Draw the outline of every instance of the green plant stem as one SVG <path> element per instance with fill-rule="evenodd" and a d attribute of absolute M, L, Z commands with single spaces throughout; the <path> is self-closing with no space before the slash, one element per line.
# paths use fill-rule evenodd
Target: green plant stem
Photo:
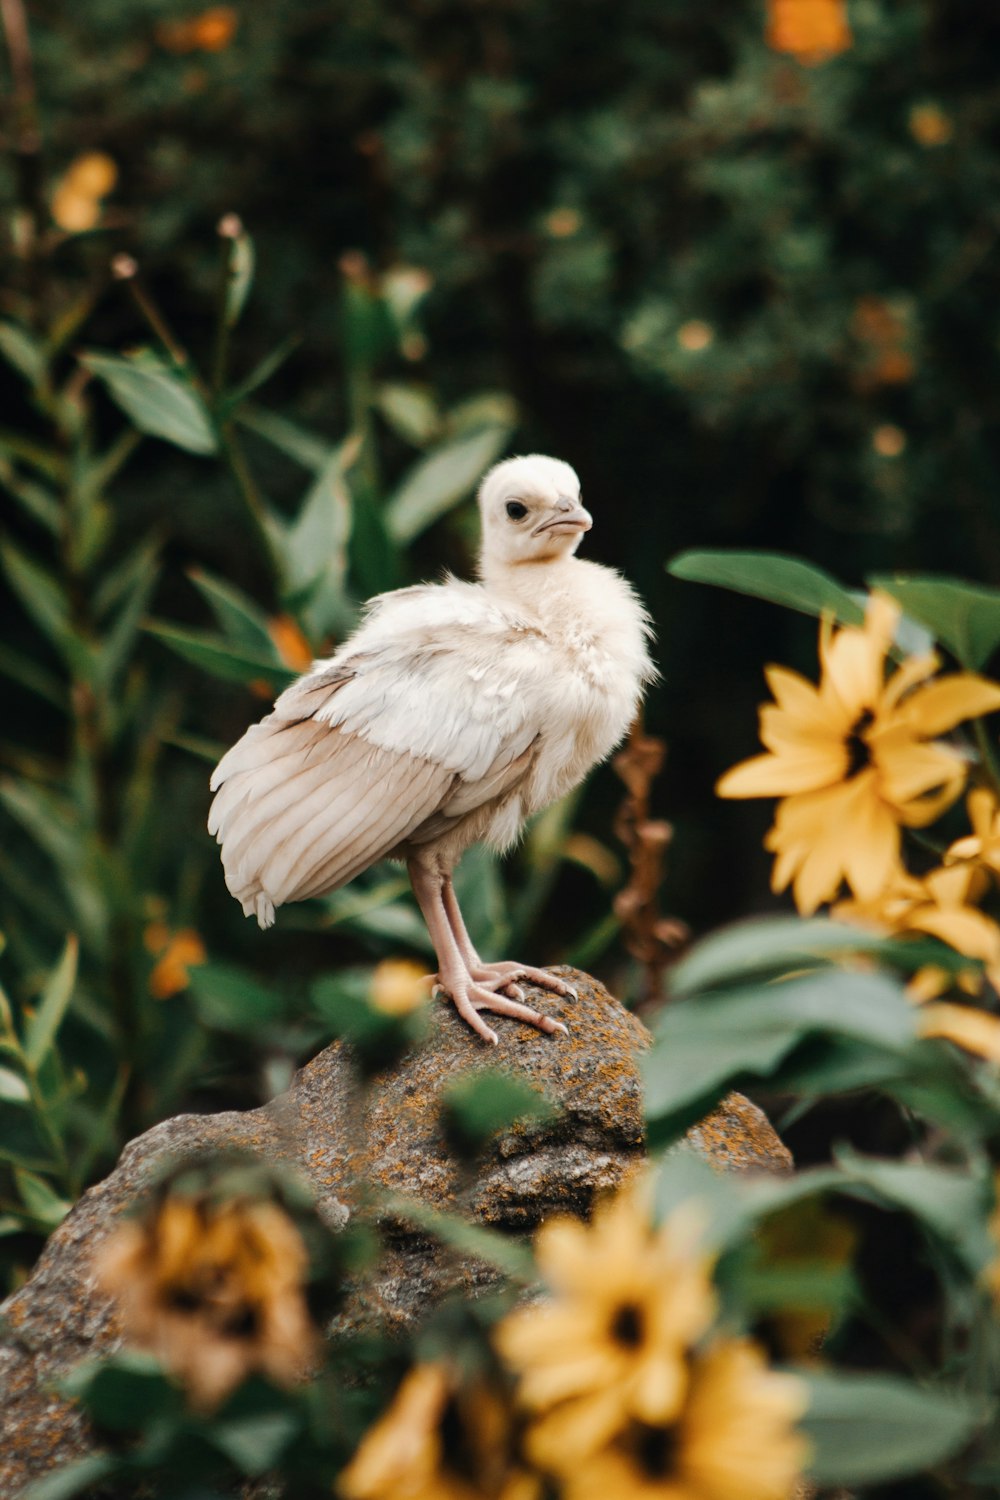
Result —
<path fill-rule="evenodd" d="M 276 590 L 280 590 L 283 573 L 281 554 L 276 544 L 273 520 L 257 486 L 232 422 L 227 422 L 218 430 L 222 452 L 245 506 L 257 536 L 269 563 Z"/>
<path fill-rule="evenodd" d="M 992 783 L 995 790 L 1000 794 L 1000 761 L 987 733 L 984 721 L 978 717 L 973 723 L 973 729 L 982 764 Z"/>

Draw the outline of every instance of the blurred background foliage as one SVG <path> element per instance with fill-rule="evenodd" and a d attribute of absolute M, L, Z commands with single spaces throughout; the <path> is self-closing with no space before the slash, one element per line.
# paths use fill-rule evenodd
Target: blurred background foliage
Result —
<path fill-rule="evenodd" d="M 764 605 L 667 579 L 663 561 L 687 546 L 775 547 L 814 559 L 851 584 L 873 570 L 934 568 L 995 582 L 1000 571 L 997 453 L 1000 100 L 993 75 L 1000 20 L 926 0 L 790 4 L 724 0 L 707 12 L 675 0 L 529 4 L 526 0 L 429 0 L 220 5 L 94 0 L 84 8 L 3 0 L 7 76 L 0 178 L 4 242 L 0 313 L 0 457 L 4 711 L 0 719 L 0 927 L 6 935 L 0 1071 L 2 1218 L 15 1269 L 127 1135 L 180 1108 L 251 1104 L 285 1083 L 295 1062 L 328 1031 L 318 976 L 344 970 L 347 990 L 379 959 L 427 946 L 397 871 L 381 870 L 327 901 L 285 912 L 275 934 L 259 935 L 227 895 L 205 824 L 208 765 L 296 670 L 344 636 L 363 597 L 474 559 L 473 482 L 501 452 L 547 450 L 575 464 L 597 524 L 587 554 L 626 569 L 656 614 L 664 682 L 649 704 L 647 727 L 670 745 L 651 809 L 674 823 L 662 906 L 698 929 L 766 904 L 765 809 L 715 804 L 715 776 L 751 748 L 764 659 L 813 666 L 813 627 Z M 608 908 L 631 858 L 611 832 L 622 785 L 605 769 L 577 802 L 546 814 L 505 873 L 479 853 L 463 864 L 464 906 L 483 945 L 542 962 L 572 958 L 639 992 Z M 801 22 L 829 11 L 841 29 L 816 39 Z M 649 776 L 628 788 L 649 812 Z"/>

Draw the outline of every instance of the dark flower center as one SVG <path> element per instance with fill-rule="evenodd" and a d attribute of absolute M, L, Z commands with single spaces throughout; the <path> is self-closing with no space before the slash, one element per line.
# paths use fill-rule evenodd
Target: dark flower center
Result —
<path fill-rule="evenodd" d="M 655 1426 L 644 1424 L 637 1424 L 634 1440 L 635 1457 L 640 1468 L 652 1479 L 666 1479 L 673 1473 L 679 1446 L 676 1426 Z"/>
<path fill-rule="evenodd" d="M 611 1337 L 614 1341 L 628 1348 L 635 1348 L 641 1345 L 645 1336 L 643 1310 L 635 1304 L 624 1304 L 616 1312 L 610 1328 Z"/>
<path fill-rule="evenodd" d="M 845 739 L 845 746 L 848 756 L 848 766 L 844 780 L 850 780 L 870 764 L 870 749 L 863 736 L 874 722 L 874 714 L 866 708 L 851 727 Z"/>
<path fill-rule="evenodd" d="M 228 1312 L 219 1323 L 219 1331 L 225 1336 L 237 1339 L 254 1340 L 259 1334 L 259 1314 L 257 1308 L 249 1304 L 240 1304 Z"/>

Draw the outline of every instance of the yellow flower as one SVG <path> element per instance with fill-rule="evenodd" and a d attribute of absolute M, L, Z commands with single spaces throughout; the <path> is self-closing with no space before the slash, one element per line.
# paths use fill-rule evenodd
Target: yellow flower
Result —
<path fill-rule="evenodd" d="M 144 933 L 144 944 L 151 953 L 160 955 L 150 974 L 148 983 L 150 992 L 155 999 L 165 999 L 184 990 L 190 982 L 189 968 L 206 963 L 207 955 L 203 941 L 194 929 L 186 928 L 172 932 L 162 921 L 149 923 Z"/>
<path fill-rule="evenodd" d="M 946 863 L 961 860 L 970 860 L 982 864 L 1000 878 L 1000 811 L 995 794 L 984 788 L 975 788 L 968 794 L 967 809 L 973 832 L 952 844 L 945 855 Z"/>
<path fill-rule="evenodd" d="M 734 1339 L 717 1343 L 692 1364 L 689 1396 L 676 1422 L 669 1424 L 631 1424 L 616 1441 L 581 1464 L 573 1453 L 565 1453 L 560 1500 L 732 1500 L 788 1500 L 797 1492 L 802 1471 L 809 1456 L 809 1443 L 792 1425 L 806 1408 L 805 1387 L 796 1378 L 769 1370 L 758 1347 L 749 1340 Z"/>
<path fill-rule="evenodd" d="M 301 672 L 308 670 L 315 659 L 313 650 L 298 624 L 291 615 L 283 614 L 272 617 L 268 620 L 268 632 L 283 664 L 293 670 Z"/>
<path fill-rule="evenodd" d="M 113 159 L 104 152 L 91 151 L 77 157 L 56 185 L 52 196 L 51 209 L 54 222 L 67 233 L 79 233 L 94 228 L 100 220 L 103 199 L 112 192 L 117 181 L 118 169 Z"/>
<path fill-rule="evenodd" d="M 975 1006 L 936 1002 L 922 1006 L 918 1016 L 918 1029 L 921 1036 L 947 1040 L 962 1048 L 996 1064 L 1000 1064 L 1000 1017 L 982 1010 Z"/>
<path fill-rule="evenodd" d="M 835 918 L 871 926 L 883 931 L 904 934 L 926 934 L 937 938 L 965 956 L 983 963 L 989 975 L 1000 976 L 1000 927 L 973 904 L 982 891 L 981 873 L 971 866 L 954 864 L 937 867 L 919 879 L 899 869 L 885 888 L 871 901 L 844 900 L 836 904 L 830 912 Z M 916 997 L 922 999 L 939 992 L 926 984 L 918 985 Z M 964 989 L 978 988 L 978 976 L 970 975 L 959 980 Z"/>
<path fill-rule="evenodd" d="M 407 1015 L 428 1001 L 429 994 L 426 971 L 418 964 L 409 960 L 389 959 L 378 963 L 372 974 L 370 997 L 372 1006 L 384 1014 L 394 1016 Z"/>
<path fill-rule="evenodd" d="M 367 1433 L 355 1455 L 338 1480 L 337 1491 L 344 1500 L 537 1500 L 541 1483 L 513 1461 L 509 1416 L 499 1395 L 482 1381 L 466 1382 L 442 1362 L 415 1366 L 406 1376 L 388 1410 Z"/>
<path fill-rule="evenodd" d="M 994 1179 L 995 1208 L 988 1221 L 988 1231 L 998 1253 L 983 1273 L 983 1280 L 991 1294 L 995 1304 L 1000 1307 L 1000 1174 L 995 1174 Z"/>
<path fill-rule="evenodd" d="M 828 619 L 821 626 L 819 648 L 822 673 L 818 688 L 790 670 L 771 665 L 765 674 L 776 701 L 760 709 L 760 737 L 769 752 L 738 765 L 722 777 L 716 789 L 721 797 L 782 796 L 764 845 L 776 854 L 771 887 L 778 892 L 792 885 L 797 908 L 806 915 L 835 897 L 844 880 L 861 901 L 874 901 L 899 867 L 900 825 L 918 827 L 933 821 L 961 792 L 967 773 L 966 759 L 956 750 L 931 740 L 968 718 L 1000 709 L 1000 686 L 972 673 L 955 673 L 927 682 L 940 665 L 935 653 L 910 658 L 886 681 L 885 662 L 900 612 L 887 597 L 872 595 L 863 627 L 834 628 Z"/>
<path fill-rule="evenodd" d="M 597 1210 L 589 1226 L 564 1217 L 544 1225 L 536 1240 L 537 1262 L 554 1295 L 551 1301 L 515 1310 L 499 1325 L 494 1338 L 502 1357 L 520 1375 L 519 1398 L 525 1407 L 542 1414 L 532 1427 L 528 1443 L 529 1456 L 546 1466 L 559 1462 L 559 1454 L 589 1454 L 606 1442 L 630 1418 L 648 1422 L 672 1421 L 684 1401 L 687 1387 L 687 1352 L 709 1327 L 716 1307 L 709 1275 L 710 1260 L 699 1247 L 700 1221 L 690 1208 L 673 1214 L 658 1230 L 650 1224 L 647 1182 L 633 1182 Z"/>
<path fill-rule="evenodd" d="M 813 65 L 852 47 L 853 39 L 847 18 L 844 0 L 769 0 L 766 42 L 774 50 L 791 54 L 802 64 Z"/>
<path fill-rule="evenodd" d="M 156 39 L 162 47 L 177 54 L 189 53 L 194 51 L 219 52 L 229 47 L 240 23 L 236 9 L 230 5 L 221 5 L 212 7 L 197 15 L 181 19 L 159 23 L 156 28 Z"/>
<path fill-rule="evenodd" d="M 212 1410 L 251 1372 L 258 1371 L 281 1384 L 290 1385 L 302 1376 L 317 1349 L 317 1336 L 306 1307 L 303 1286 L 309 1264 L 303 1241 L 288 1215 L 276 1203 L 235 1198 L 218 1203 L 205 1195 L 172 1195 L 162 1200 L 142 1219 L 124 1223 L 100 1246 L 94 1264 L 99 1286 L 118 1301 L 126 1340 L 151 1351 L 184 1384 L 195 1408 Z"/>

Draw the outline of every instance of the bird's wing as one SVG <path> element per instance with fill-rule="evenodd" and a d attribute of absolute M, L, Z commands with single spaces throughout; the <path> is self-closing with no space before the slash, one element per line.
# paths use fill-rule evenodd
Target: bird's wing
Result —
<path fill-rule="evenodd" d="M 390 629 L 362 630 L 330 663 L 321 663 L 282 694 L 271 714 L 248 731 L 220 762 L 210 784 L 216 793 L 208 825 L 221 844 L 227 884 L 247 912 L 269 926 L 275 905 L 334 890 L 416 834 L 421 842 L 437 836 L 479 806 L 505 794 L 527 774 L 539 731 L 528 706 L 518 699 L 517 651 L 493 616 L 473 617 L 456 633 L 453 621 L 430 618 L 420 597 Z"/>

